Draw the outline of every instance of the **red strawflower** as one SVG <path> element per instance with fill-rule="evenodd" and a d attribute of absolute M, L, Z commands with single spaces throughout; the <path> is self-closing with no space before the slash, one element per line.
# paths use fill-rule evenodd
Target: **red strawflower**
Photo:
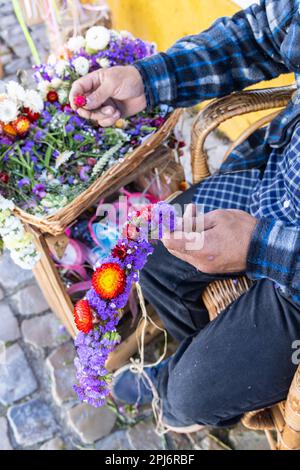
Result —
<path fill-rule="evenodd" d="M 30 123 L 29 119 L 25 116 L 21 116 L 11 123 L 16 132 L 19 136 L 23 136 L 29 131 L 30 127 Z"/>
<path fill-rule="evenodd" d="M 8 183 L 10 178 L 8 174 L 2 171 L 0 173 L 0 181 L 1 181 L 5 184 L 7 184 Z"/>
<path fill-rule="evenodd" d="M 32 123 L 38 120 L 40 116 L 40 114 L 31 110 L 30 108 L 25 107 L 24 106 L 23 111 L 26 115 L 30 121 Z"/>
<path fill-rule="evenodd" d="M 71 109 L 71 107 L 69 103 L 68 103 L 61 105 L 62 112 L 63 111 L 67 110 L 70 111 Z"/>
<path fill-rule="evenodd" d="M 94 157 L 89 157 L 87 160 L 87 164 L 91 166 L 93 166 L 97 163 L 97 159 L 93 158 Z"/>
<path fill-rule="evenodd" d="M 47 93 L 47 101 L 51 103 L 57 102 L 58 100 L 58 95 L 56 91 L 52 90 Z"/>
<path fill-rule="evenodd" d="M 130 240 L 134 240 L 137 238 L 139 231 L 139 229 L 135 226 L 131 224 L 127 224 L 123 229 L 122 233 L 122 237 L 126 238 Z"/>
<path fill-rule="evenodd" d="M 151 222 L 152 206 L 151 204 L 148 205 L 142 208 L 139 212 L 140 212 L 139 217 L 143 219 L 143 220 L 147 222 Z"/>
<path fill-rule="evenodd" d="M 101 267 L 97 268 L 92 278 L 92 283 L 93 287 L 96 292 L 101 298 L 106 300 L 110 300 L 115 298 L 124 292 L 125 288 L 125 284 L 126 278 L 124 270 L 116 263 L 104 263 Z"/>
<path fill-rule="evenodd" d="M 112 256 L 121 260 L 122 261 L 124 261 L 127 255 L 127 247 L 122 245 L 116 245 L 111 251 Z"/>
<path fill-rule="evenodd" d="M 81 300 L 76 303 L 73 313 L 75 322 L 76 325 L 79 330 L 86 334 L 93 329 L 93 317 L 91 309 L 89 304 L 87 300 Z"/>
<path fill-rule="evenodd" d="M 75 106 L 80 107 L 78 108 L 85 106 L 87 102 L 86 97 L 83 95 L 76 95 L 78 96 L 74 97 L 74 102 Z"/>

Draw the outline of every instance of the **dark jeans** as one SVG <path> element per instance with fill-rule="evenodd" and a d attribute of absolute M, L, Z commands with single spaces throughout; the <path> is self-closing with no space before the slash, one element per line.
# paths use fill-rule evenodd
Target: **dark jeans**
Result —
<path fill-rule="evenodd" d="M 214 280 L 224 278 L 229 276 L 211 275 L 203 274 L 190 265 L 174 257 L 159 243 L 154 253 L 150 258 L 141 275 L 141 283 L 145 297 L 156 309 L 170 334 L 180 341 L 180 346 L 166 367 L 160 371 L 158 390 L 162 400 L 165 419 L 170 424 L 190 425 L 196 423 L 217 426 L 226 426 L 238 422 L 245 412 L 266 407 L 286 398 L 287 393 L 297 367 L 292 361 L 292 343 L 300 338 L 300 306 L 282 295 L 270 280 L 264 279 L 255 283 L 250 290 L 233 303 L 213 321 L 209 322 L 208 314 L 201 300 L 201 294 L 207 285 Z M 180 196 L 176 201 L 185 204 L 192 200 L 193 188 Z"/>

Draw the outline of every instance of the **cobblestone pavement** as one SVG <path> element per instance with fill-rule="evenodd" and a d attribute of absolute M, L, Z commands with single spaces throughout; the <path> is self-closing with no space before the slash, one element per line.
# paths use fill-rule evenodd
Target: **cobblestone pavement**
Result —
<path fill-rule="evenodd" d="M 184 436 L 174 434 L 161 438 L 156 435 L 151 416 L 139 423 L 125 427 L 120 425 L 114 412 L 109 408 L 94 409 L 84 404 L 78 404 L 72 390 L 72 385 L 75 381 L 73 364 L 74 350 L 72 342 L 54 315 L 49 309 L 31 273 L 20 269 L 10 260 L 9 256 L 6 252 L 0 259 L 0 449 L 109 449 L 113 450 L 124 449 L 185 449 L 205 450 L 216 449 L 264 449 L 268 448 L 264 434 L 245 430 L 239 426 L 230 430 L 222 430 L 208 429 L 202 432 Z"/>

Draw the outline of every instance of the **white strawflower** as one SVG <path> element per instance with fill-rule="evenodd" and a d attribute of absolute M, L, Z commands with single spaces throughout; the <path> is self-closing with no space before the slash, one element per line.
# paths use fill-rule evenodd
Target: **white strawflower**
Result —
<path fill-rule="evenodd" d="M 50 82 L 46 80 L 42 80 L 44 81 L 39 82 L 37 86 L 37 88 L 43 98 L 45 98 L 46 97 L 48 92 L 50 91 L 51 87 Z"/>
<path fill-rule="evenodd" d="M 15 207 L 14 203 L 12 201 L 5 198 L 1 195 L 0 196 L 0 211 L 3 211 L 8 210 L 13 211 Z"/>
<path fill-rule="evenodd" d="M 16 101 L 18 101 L 23 102 L 25 97 L 25 91 L 23 87 L 18 83 L 15 81 L 9 81 L 6 86 L 7 93 L 9 97 L 10 98 Z"/>
<path fill-rule="evenodd" d="M 87 31 L 86 36 L 86 47 L 93 50 L 97 51 L 102 50 L 106 48 L 110 41 L 111 34 L 109 30 L 103 26 L 94 26 Z"/>
<path fill-rule="evenodd" d="M 56 90 L 57 89 L 62 85 L 63 81 L 61 79 L 57 78 L 53 78 L 50 83 L 51 88 Z"/>
<path fill-rule="evenodd" d="M 80 51 L 81 49 L 85 47 L 85 38 L 82 36 L 77 36 L 70 38 L 68 42 L 67 43 L 67 48 L 72 52 L 76 53 Z"/>
<path fill-rule="evenodd" d="M 68 93 L 65 89 L 61 88 L 63 89 L 58 90 L 58 95 L 59 103 L 61 104 L 65 104 L 67 103 L 69 94 Z"/>
<path fill-rule="evenodd" d="M 89 60 L 84 57 L 78 57 L 73 61 L 73 65 L 75 69 L 76 73 L 77 73 L 81 76 L 87 75 L 88 74 L 90 65 Z"/>
<path fill-rule="evenodd" d="M 106 69 L 104 68 L 109 68 L 110 66 L 110 61 L 106 58 L 100 58 L 102 59 L 98 59 L 97 61 L 99 64 L 101 68 Z"/>
<path fill-rule="evenodd" d="M 15 101 L 11 99 L 8 98 L 0 102 L 0 121 L 5 122 L 3 123 L 7 124 L 13 121 L 17 118 L 18 114 L 18 107 Z"/>
<path fill-rule="evenodd" d="M 121 30 L 120 33 L 119 33 L 121 37 L 126 38 L 133 38 L 133 35 L 129 32 L 125 30 Z"/>
<path fill-rule="evenodd" d="M 50 54 L 48 58 L 47 63 L 48 65 L 55 66 L 57 62 L 56 56 L 54 54 Z"/>
<path fill-rule="evenodd" d="M 55 69 L 56 72 L 59 77 L 63 77 L 65 74 L 66 73 L 66 69 L 68 66 L 69 65 L 67 61 L 63 60 L 61 60 L 56 64 Z"/>
<path fill-rule="evenodd" d="M 43 111 L 44 107 L 44 103 L 40 93 L 34 90 L 29 90 L 25 92 L 24 106 L 28 108 L 32 111 L 36 113 L 40 113 Z"/>

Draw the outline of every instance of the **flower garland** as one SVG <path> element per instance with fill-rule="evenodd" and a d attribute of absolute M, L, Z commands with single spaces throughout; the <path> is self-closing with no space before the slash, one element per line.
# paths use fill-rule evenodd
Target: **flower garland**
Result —
<path fill-rule="evenodd" d="M 10 250 L 11 257 L 15 263 L 24 269 L 32 269 L 40 258 L 40 254 L 36 251 L 35 246 L 33 241 L 33 237 L 30 233 L 26 232 L 23 225 L 19 219 L 13 215 L 14 203 L 0 195 L 0 235 L 3 241 L 4 247 Z"/>
<path fill-rule="evenodd" d="M 79 383 L 74 388 L 80 400 L 96 407 L 103 406 L 110 392 L 111 375 L 105 366 L 108 356 L 120 341 L 120 337 L 116 329 L 122 314 L 122 309 L 126 306 L 132 286 L 139 281 L 139 272 L 145 265 L 148 257 L 153 251 L 153 244 L 148 240 L 155 239 L 161 239 L 165 231 L 173 231 L 175 223 L 175 215 L 173 207 L 163 202 L 154 205 L 146 207 L 129 215 L 129 219 L 117 244 L 111 251 L 110 256 L 106 259 L 95 269 L 92 279 L 92 287 L 87 293 L 85 299 L 81 300 L 75 305 L 74 312 L 75 323 L 80 331 L 75 340 L 77 355 L 74 362 L 77 372 L 76 376 Z"/>

